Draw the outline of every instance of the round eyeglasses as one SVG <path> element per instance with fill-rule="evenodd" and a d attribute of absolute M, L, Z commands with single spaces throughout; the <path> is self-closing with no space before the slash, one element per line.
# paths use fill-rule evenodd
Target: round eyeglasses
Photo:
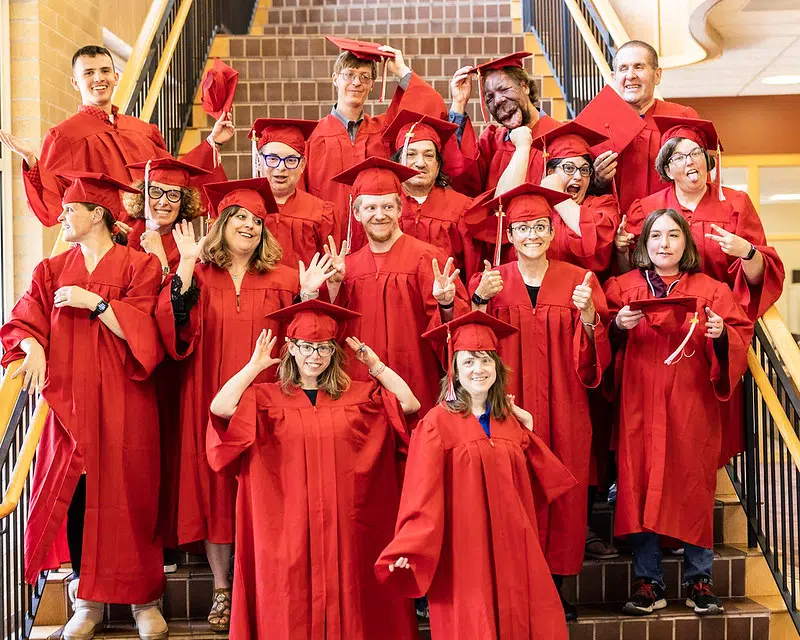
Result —
<path fill-rule="evenodd" d="M 166 194 L 167 200 L 172 203 L 177 203 L 181 201 L 182 197 L 182 191 L 179 189 L 166 190 L 156 185 L 150 185 L 148 188 L 148 194 L 151 199 L 158 200 L 164 195 Z"/>
<path fill-rule="evenodd" d="M 570 176 L 574 175 L 578 170 L 582 177 L 589 177 L 592 172 L 592 167 L 589 165 L 583 165 L 579 167 L 573 163 L 569 162 L 565 162 L 557 165 L 562 169 L 564 173 Z"/>
<path fill-rule="evenodd" d="M 323 344 L 316 347 L 309 343 L 294 342 L 302 356 L 306 357 L 310 356 L 315 352 L 322 358 L 328 357 L 332 355 L 334 351 L 334 347 L 329 344 Z"/>
<path fill-rule="evenodd" d="M 263 158 L 265 163 L 268 168 L 274 169 L 279 167 L 282 162 L 287 170 L 292 170 L 298 168 L 303 157 L 295 155 L 291 155 L 284 157 L 279 156 L 275 154 L 263 154 Z"/>
<path fill-rule="evenodd" d="M 531 225 L 523 224 L 518 224 L 510 226 L 512 233 L 520 237 L 525 237 L 532 234 L 541 237 L 548 236 L 552 228 L 550 225 L 540 224 Z"/>
<path fill-rule="evenodd" d="M 371 74 L 367 73 L 356 73 L 348 70 L 344 70 L 339 73 L 341 77 L 345 79 L 348 84 L 352 84 L 357 78 L 362 82 L 360 83 L 367 84 L 375 81 Z"/>
<path fill-rule="evenodd" d="M 696 147 L 687 154 L 683 153 L 676 153 L 671 156 L 668 162 L 669 164 L 677 166 L 685 165 L 685 164 L 690 156 L 695 162 L 705 155 L 705 150 L 700 147 Z"/>

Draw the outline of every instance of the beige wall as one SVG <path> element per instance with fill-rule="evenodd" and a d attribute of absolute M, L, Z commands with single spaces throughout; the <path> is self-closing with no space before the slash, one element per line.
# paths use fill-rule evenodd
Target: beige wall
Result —
<path fill-rule="evenodd" d="M 113 33 L 129 45 L 133 47 L 153 0 L 101 0 L 100 5 L 100 19 L 101 25 Z"/>

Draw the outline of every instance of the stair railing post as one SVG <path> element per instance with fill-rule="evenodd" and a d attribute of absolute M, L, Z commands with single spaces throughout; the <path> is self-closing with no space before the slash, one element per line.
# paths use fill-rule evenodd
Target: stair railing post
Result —
<path fill-rule="evenodd" d="M 745 438 L 744 465 L 744 478 L 740 479 L 744 491 L 748 525 L 747 529 L 748 547 L 752 548 L 757 546 L 757 539 L 755 527 L 750 523 L 757 520 L 756 481 L 756 474 L 758 470 L 755 463 L 755 449 L 758 445 L 755 403 L 755 386 L 752 376 L 749 372 L 744 376 L 745 414 Z"/>

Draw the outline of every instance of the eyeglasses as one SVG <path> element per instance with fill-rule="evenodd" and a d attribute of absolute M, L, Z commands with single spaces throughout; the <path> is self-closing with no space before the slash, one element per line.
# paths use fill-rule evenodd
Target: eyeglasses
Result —
<path fill-rule="evenodd" d="M 328 357 L 332 355 L 334 351 L 334 347 L 329 344 L 323 344 L 316 347 L 309 343 L 294 342 L 302 356 L 306 357 L 310 356 L 315 352 L 322 358 Z"/>
<path fill-rule="evenodd" d="M 339 72 L 340 76 L 345 79 L 348 84 L 354 83 L 356 79 L 359 79 L 363 84 L 367 84 L 375 81 L 370 73 L 356 73 L 348 70 L 344 70 Z"/>
<path fill-rule="evenodd" d="M 589 165 L 583 165 L 579 167 L 571 162 L 565 162 L 558 165 L 558 167 L 562 169 L 564 173 L 570 176 L 574 175 L 579 170 L 581 177 L 589 177 L 592 172 L 592 167 Z"/>
<path fill-rule="evenodd" d="M 679 166 L 684 165 L 689 157 L 696 161 L 705 155 L 705 151 L 702 147 L 697 147 L 687 154 L 681 153 L 676 153 L 671 156 L 668 162 L 670 164 Z"/>
<path fill-rule="evenodd" d="M 182 197 L 182 192 L 180 189 L 176 190 L 165 190 L 158 186 L 154 185 L 149 185 L 148 192 L 149 197 L 155 200 L 159 200 L 166 193 L 167 200 L 172 203 L 177 203 L 181 201 Z"/>
<path fill-rule="evenodd" d="M 538 224 L 533 225 L 521 224 L 510 226 L 511 232 L 521 237 L 525 237 L 533 234 L 537 236 L 542 237 L 550 234 L 552 228 L 550 225 Z"/>
<path fill-rule="evenodd" d="M 267 167 L 273 169 L 278 168 L 282 162 L 287 170 L 291 170 L 295 169 L 299 166 L 302 159 L 302 156 L 290 155 L 285 157 L 281 157 L 275 154 L 262 154 Z"/>

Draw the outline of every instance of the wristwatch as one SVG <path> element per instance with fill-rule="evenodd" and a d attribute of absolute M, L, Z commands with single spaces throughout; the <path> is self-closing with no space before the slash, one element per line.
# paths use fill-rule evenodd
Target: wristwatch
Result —
<path fill-rule="evenodd" d="M 163 265 L 162 268 L 162 276 L 166 277 L 167 276 L 170 274 L 170 269 L 168 265 Z"/>
<path fill-rule="evenodd" d="M 107 310 L 110 304 L 104 300 L 101 300 L 97 305 L 95 309 L 90 313 L 90 319 L 95 319 L 101 314 Z"/>
<path fill-rule="evenodd" d="M 751 243 L 751 248 L 747 255 L 745 257 L 741 258 L 746 261 L 752 260 L 755 255 L 757 251 L 756 247 Z"/>
<path fill-rule="evenodd" d="M 481 297 L 476 292 L 471 296 L 471 301 L 475 304 L 479 306 L 483 306 L 488 305 L 488 304 L 490 300 L 489 299 L 485 299 Z"/>

